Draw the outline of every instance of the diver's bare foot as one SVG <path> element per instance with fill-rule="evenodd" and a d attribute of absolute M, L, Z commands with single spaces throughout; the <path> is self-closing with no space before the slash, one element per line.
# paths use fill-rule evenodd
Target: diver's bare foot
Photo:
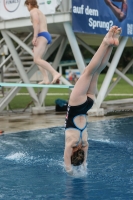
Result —
<path fill-rule="evenodd" d="M 38 83 L 39 84 L 50 84 L 50 81 L 46 81 L 44 80 Z"/>
<path fill-rule="evenodd" d="M 56 73 L 53 77 L 53 79 L 51 83 L 51 84 L 56 83 L 56 82 L 61 76 L 61 74 L 60 73 Z"/>
<path fill-rule="evenodd" d="M 121 28 L 117 28 L 114 33 L 114 37 L 113 35 L 114 41 L 114 46 L 118 46 L 119 44 L 119 38 L 122 31 L 122 29 Z"/>
<path fill-rule="evenodd" d="M 114 33 L 118 27 L 116 26 L 112 26 L 109 31 L 106 35 L 103 40 L 104 43 L 109 46 L 114 45 L 114 38 L 113 37 Z"/>

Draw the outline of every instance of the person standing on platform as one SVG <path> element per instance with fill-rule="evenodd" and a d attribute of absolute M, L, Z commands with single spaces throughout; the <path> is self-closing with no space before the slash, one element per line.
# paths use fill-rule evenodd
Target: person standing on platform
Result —
<path fill-rule="evenodd" d="M 56 82 L 61 76 L 61 74 L 56 71 L 48 62 L 42 59 L 42 57 L 45 52 L 47 48 L 47 45 L 51 43 L 52 41 L 51 35 L 49 33 L 47 27 L 47 21 L 45 16 L 39 9 L 39 7 L 36 0 L 26 0 L 25 3 L 26 6 L 30 13 L 31 21 L 33 25 L 33 28 L 34 30 L 32 43 L 34 47 L 33 49 L 34 57 L 34 61 L 38 66 L 43 76 L 43 81 L 42 81 L 38 84 L 48 84 L 50 83 L 47 72 L 50 72 L 52 75 L 53 79 L 51 83 L 51 84 L 56 83 Z"/>

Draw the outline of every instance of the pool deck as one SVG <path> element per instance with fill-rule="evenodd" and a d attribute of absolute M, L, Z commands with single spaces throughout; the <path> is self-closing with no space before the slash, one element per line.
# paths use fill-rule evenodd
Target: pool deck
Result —
<path fill-rule="evenodd" d="M 0 130 L 3 130 L 5 134 L 6 133 L 17 132 L 23 131 L 30 130 L 42 129 L 51 127 L 64 126 L 64 124 L 66 112 L 55 112 L 53 107 L 47 107 L 46 109 L 46 113 L 42 115 L 33 115 L 29 112 L 28 111 L 23 113 L 18 111 L 16 113 L 10 112 L 6 112 L 0 113 Z M 91 122 L 100 121 L 118 118 L 131 117 L 133 117 L 133 112 L 126 112 L 122 113 L 116 113 L 109 116 L 97 117 L 88 116 L 88 122 Z"/>

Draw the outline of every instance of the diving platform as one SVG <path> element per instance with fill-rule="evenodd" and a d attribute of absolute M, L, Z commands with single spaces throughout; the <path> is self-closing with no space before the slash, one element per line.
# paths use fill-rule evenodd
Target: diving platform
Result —
<path fill-rule="evenodd" d="M 74 86 L 75 85 L 70 85 L 56 84 L 33 84 L 19 83 L 0 83 L 0 87 L 19 87 L 24 88 L 22 87 L 29 88 L 29 87 L 36 88 L 61 88 L 59 89 L 66 88 L 73 88 Z"/>

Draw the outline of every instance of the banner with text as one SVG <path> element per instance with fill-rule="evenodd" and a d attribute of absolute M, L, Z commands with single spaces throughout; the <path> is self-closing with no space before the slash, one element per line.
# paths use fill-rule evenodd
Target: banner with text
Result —
<path fill-rule="evenodd" d="M 28 11 L 26 6 L 24 4 L 25 0 L 0 0 L 0 18 L 4 20 L 12 19 L 15 18 L 28 17 L 30 16 L 29 11 Z M 37 0 L 39 7 L 40 10 L 45 14 L 51 14 L 55 13 L 55 8 L 57 5 L 57 4 L 56 0 Z"/>
<path fill-rule="evenodd" d="M 122 27 L 122 36 L 127 36 L 132 37 L 133 35 L 133 10 L 132 12 L 133 6 L 133 0 L 124 0 L 126 1 L 120 0 L 72 0 L 72 24 L 74 32 L 86 33 L 95 34 L 104 34 L 109 30 L 111 26 L 116 25 L 120 27 Z"/>

